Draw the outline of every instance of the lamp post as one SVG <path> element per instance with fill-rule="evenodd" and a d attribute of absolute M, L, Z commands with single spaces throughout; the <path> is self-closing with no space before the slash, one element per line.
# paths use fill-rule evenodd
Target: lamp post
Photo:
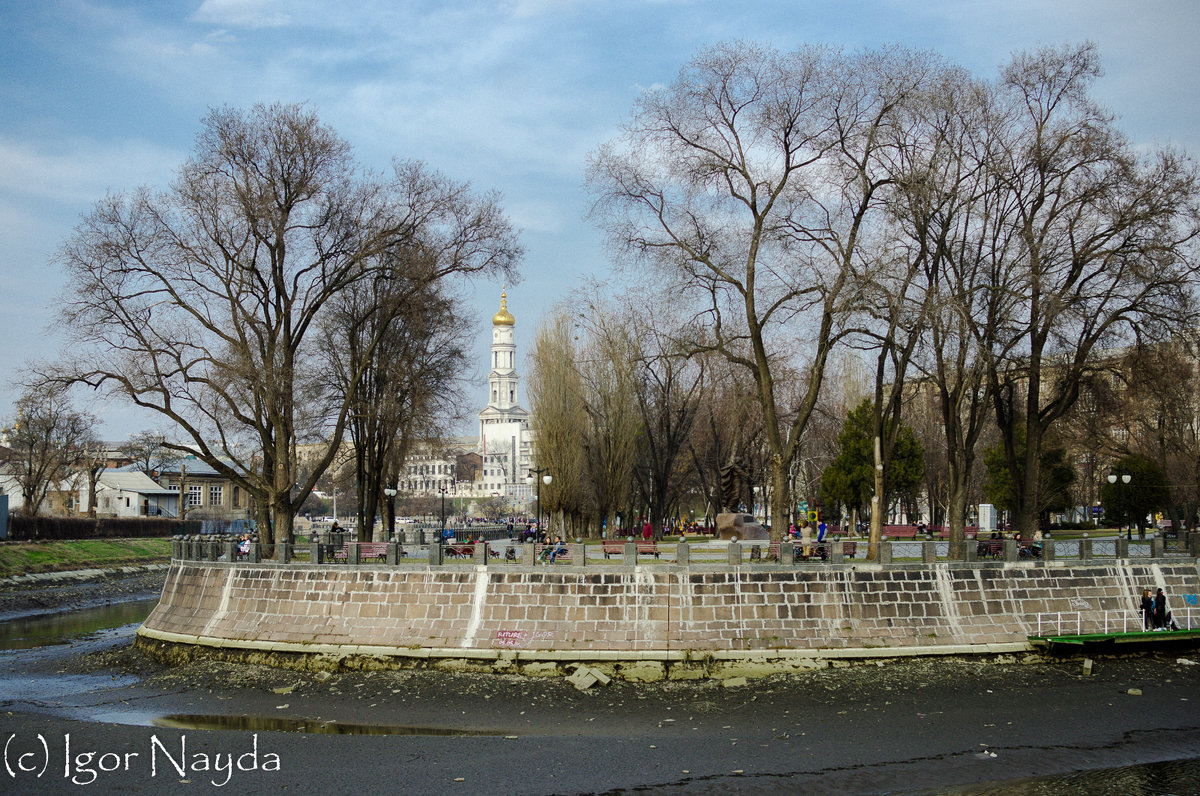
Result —
<path fill-rule="evenodd" d="M 395 536 L 395 497 L 398 491 L 394 488 L 385 488 L 384 493 L 387 498 L 388 504 L 388 512 L 391 521 L 387 536 L 389 539 Z"/>
<path fill-rule="evenodd" d="M 445 498 L 447 490 L 445 486 L 443 485 L 438 488 L 441 500 L 441 519 L 439 531 L 439 535 L 442 535 L 446 529 L 445 510 Z"/>
<path fill-rule="evenodd" d="M 1128 485 L 1132 481 L 1132 476 L 1128 472 L 1119 474 L 1114 472 L 1107 475 L 1107 479 L 1110 484 L 1117 484 L 1118 494 L 1118 501 L 1121 505 L 1121 517 L 1122 525 L 1126 524 L 1125 523 L 1127 511 L 1123 497 L 1124 485 Z M 1127 530 L 1127 539 L 1132 540 L 1132 528 L 1130 524 Z M 1120 531 L 1119 527 L 1118 536 Z"/>
<path fill-rule="evenodd" d="M 543 482 L 548 486 L 553 481 L 552 477 L 549 473 L 549 468 L 530 468 L 527 483 L 534 483 L 536 479 L 537 497 L 537 521 L 539 532 L 541 531 L 541 514 L 540 487 Z"/>

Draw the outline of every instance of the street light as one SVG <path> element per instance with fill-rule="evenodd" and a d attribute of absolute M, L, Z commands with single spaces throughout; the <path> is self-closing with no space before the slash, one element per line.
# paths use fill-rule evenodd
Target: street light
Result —
<path fill-rule="evenodd" d="M 552 481 L 552 477 L 549 473 L 549 468 L 530 468 L 526 483 L 533 484 L 539 475 L 541 479 L 536 481 L 537 487 L 537 522 L 539 533 L 541 530 L 541 514 L 540 487 L 543 482 L 548 486 Z"/>
<path fill-rule="evenodd" d="M 1118 495 L 1118 501 L 1121 505 L 1121 516 L 1122 524 L 1125 524 L 1127 510 L 1123 496 L 1124 485 L 1128 485 L 1132 479 L 1131 474 L 1127 473 L 1118 474 L 1114 472 L 1107 475 L 1107 479 L 1110 484 L 1118 484 L 1118 478 L 1119 476 Z M 1127 539 L 1132 540 L 1132 526 L 1130 525 L 1127 530 Z"/>
<path fill-rule="evenodd" d="M 445 498 L 447 490 L 444 484 L 438 488 L 441 498 L 441 521 L 439 531 L 439 535 L 443 535 L 446 529 L 445 510 Z"/>
<path fill-rule="evenodd" d="M 391 526 L 388 530 L 388 537 L 391 538 L 395 536 L 395 504 L 394 499 L 397 493 L 396 488 L 385 488 L 384 493 L 388 500 L 388 510 L 391 520 Z"/>

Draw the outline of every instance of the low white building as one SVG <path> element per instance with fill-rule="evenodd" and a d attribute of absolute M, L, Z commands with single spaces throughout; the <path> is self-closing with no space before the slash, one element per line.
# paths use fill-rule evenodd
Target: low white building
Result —
<path fill-rule="evenodd" d="M 163 487 L 143 472 L 115 470 L 109 469 L 99 476 L 96 491 L 96 513 L 101 516 L 132 517 L 159 516 L 178 517 L 178 491 Z M 81 512 L 88 512 L 88 490 L 85 486 L 79 490 L 78 504 Z"/>

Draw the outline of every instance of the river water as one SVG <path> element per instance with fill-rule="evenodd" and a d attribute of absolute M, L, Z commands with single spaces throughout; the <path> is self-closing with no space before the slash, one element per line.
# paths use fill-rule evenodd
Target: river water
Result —
<path fill-rule="evenodd" d="M 157 600 L 147 599 L 0 622 L 0 664 L 8 675 L 0 679 L 0 704 L 26 710 L 69 697 L 133 684 L 138 679 L 107 673 L 67 674 L 47 668 L 46 661 L 80 650 L 128 643 L 142 620 L 151 612 Z M 980 782 L 965 786 L 880 790 L 885 793 L 927 796 L 1092 796 L 1099 793 L 1126 796 L 1200 796 L 1200 758 L 1141 763 L 1029 778 Z M 338 724 L 232 715 L 228 716 L 152 715 L 97 706 L 82 715 L 76 710 L 71 717 L 88 721 L 128 725 L 187 728 L 205 733 L 239 729 L 269 733 L 405 735 L 497 735 L 493 732 L 446 732 L 402 726 Z M 744 788 L 728 780 L 669 787 L 644 786 L 636 790 L 643 793 L 724 793 L 733 790 L 758 793 L 788 793 L 805 791 L 806 776 L 797 774 L 797 782 L 786 777 Z M 930 783 L 929 772 L 914 781 Z M 231 713 L 237 714 L 237 705 L 231 705 Z M 854 789 L 860 794 L 873 791 Z"/>

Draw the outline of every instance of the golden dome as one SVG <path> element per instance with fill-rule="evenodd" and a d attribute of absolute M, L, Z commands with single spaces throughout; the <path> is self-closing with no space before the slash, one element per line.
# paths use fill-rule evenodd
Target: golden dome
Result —
<path fill-rule="evenodd" d="M 493 325 L 498 326 L 515 326 L 515 319 L 511 313 L 507 310 L 506 293 L 502 291 L 501 298 L 501 306 L 499 312 L 494 315 L 492 321 Z"/>

